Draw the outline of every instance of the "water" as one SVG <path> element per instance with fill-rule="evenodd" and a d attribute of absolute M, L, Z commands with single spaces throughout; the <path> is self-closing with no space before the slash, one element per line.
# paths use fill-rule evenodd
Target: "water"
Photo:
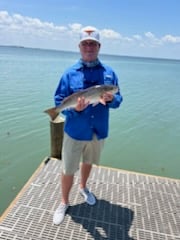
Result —
<path fill-rule="evenodd" d="M 101 161 L 102 165 L 150 174 L 176 178 L 180 179 L 180 149 L 179 145 L 180 139 L 180 66 L 180 61 L 174 60 L 153 59 L 112 56 L 102 55 L 101 60 L 114 68 L 119 77 L 121 89 L 124 99 L 120 109 L 116 110 L 111 110 L 110 127 L 110 135 L 106 142 Z M 49 121 L 48 116 L 43 113 L 44 109 L 53 106 L 53 95 L 60 76 L 66 68 L 74 63 L 79 57 L 79 53 L 72 53 L 56 51 L 10 47 L 0 47 L 0 158 L 0 215 L 10 203 L 45 157 L 49 155 L 50 151 L 49 128 Z"/>

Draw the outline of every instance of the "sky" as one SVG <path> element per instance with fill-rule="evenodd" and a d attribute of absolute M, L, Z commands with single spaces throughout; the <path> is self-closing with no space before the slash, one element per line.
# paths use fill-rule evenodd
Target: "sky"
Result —
<path fill-rule="evenodd" d="M 27 47 L 51 49 L 70 51 L 79 51 L 78 45 L 79 37 L 79 33 L 82 28 L 86 26 L 94 26 L 99 30 L 101 38 L 101 53 L 115 55 L 135 56 L 148 57 L 163 58 L 180 59 L 180 0 L 92 0 L 90 1 L 80 0 L 0 0 L 0 45 L 15 45 Z"/>

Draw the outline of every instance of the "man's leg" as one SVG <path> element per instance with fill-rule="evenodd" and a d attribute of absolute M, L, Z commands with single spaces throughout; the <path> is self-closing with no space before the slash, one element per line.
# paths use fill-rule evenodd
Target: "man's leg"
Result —
<path fill-rule="evenodd" d="M 58 225 L 62 223 L 64 219 L 66 212 L 69 206 L 69 194 L 73 184 L 73 181 L 74 175 L 66 175 L 62 174 L 61 179 L 61 187 L 62 197 L 60 205 L 59 205 L 54 214 L 53 219 L 53 223 L 56 225 Z"/>
<path fill-rule="evenodd" d="M 78 142 L 69 137 L 67 134 L 64 134 L 63 142 L 62 157 L 62 165 L 61 186 L 61 202 L 60 204 L 56 210 L 53 217 L 53 223 L 57 225 L 58 225 L 63 222 L 66 212 L 69 206 L 69 194 L 73 184 L 74 174 L 78 168 L 79 166 L 80 157 L 81 151 L 81 146 L 79 146 Z"/>
<path fill-rule="evenodd" d="M 69 194 L 73 184 L 74 175 L 64 175 L 62 172 L 61 181 L 61 188 L 62 196 L 61 203 L 64 204 L 68 204 L 69 202 Z"/>
<path fill-rule="evenodd" d="M 86 186 L 87 181 L 90 174 L 92 168 L 92 164 L 84 163 L 82 163 L 81 168 L 81 172 L 80 189 L 80 193 L 84 198 L 85 202 L 86 202 L 90 205 L 94 205 L 96 203 L 96 199 L 93 193 L 90 192 Z"/>
<path fill-rule="evenodd" d="M 72 185 L 73 185 L 74 173 L 78 170 L 79 166 L 80 159 L 82 151 L 82 142 L 77 140 L 73 139 L 65 133 L 63 139 L 62 158 L 62 166 L 61 185 L 61 192 L 62 196 L 61 203 L 67 204 L 68 202 L 69 204 L 69 195 Z"/>
<path fill-rule="evenodd" d="M 80 191 L 81 195 L 83 196 L 85 200 L 89 205 L 93 205 L 96 203 L 96 199 L 93 193 L 90 192 L 86 186 L 87 181 L 90 175 L 91 170 L 92 168 L 92 164 L 96 164 L 97 165 L 99 164 L 101 151 L 103 147 L 104 143 L 104 140 L 98 140 L 95 134 L 92 141 L 87 142 L 83 150 L 83 162 L 81 166 L 81 172 Z"/>
<path fill-rule="evenodd" d="M 92 164 L 82 163 L 81 166 L 81 175 L 80 188 L 82 189 L 86 188 L 86 184 L 92 168 Z"/>

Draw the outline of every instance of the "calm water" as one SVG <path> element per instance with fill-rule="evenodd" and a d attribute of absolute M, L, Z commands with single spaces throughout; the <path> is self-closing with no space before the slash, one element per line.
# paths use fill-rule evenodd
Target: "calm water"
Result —
<path fill-rule="evenodd" d="M 102 61 L 112 66 L 118 75 L 120 80 L 121 91 L 124 97 L 124 101 L 120 109 L 111 111 L 110 134 L 103 152 L 101 161 L 102 165 L 140 172 L 176 178 L 180 178 L 180 90 L 180 61 L 176 60 L 167 60 L 109 56 L 104 55 L 100 57 Z M 49 129 L 49 119 L 42 111 L 48 107 L 53 106 L 53 95 L 61 74 L 67 67 L 75 62 L 79 58 L 79 54 L 56 51 L 7 47 L 0 47 L 0 164 L 0 214 L 2 213 L 42 161 L 50 152 Z"/>

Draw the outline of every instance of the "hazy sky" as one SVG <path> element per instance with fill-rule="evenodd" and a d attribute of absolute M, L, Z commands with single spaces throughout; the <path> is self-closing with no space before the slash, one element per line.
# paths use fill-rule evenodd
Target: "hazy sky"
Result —
<path fill-rule="evenodd" d="M 95 26 L 100 32 L 102 45 L 101 52 L 111 54 L 137 56 L 171 58 L 180 59 L 180 0 L 93 0 L 89 1 L 81 0 L 28 0 L 0 0 L 0 45 L 22 45 L 26 47 L 31 47 L 78 51 L 78 42 L 80 29 L 88 25 Z"/>

